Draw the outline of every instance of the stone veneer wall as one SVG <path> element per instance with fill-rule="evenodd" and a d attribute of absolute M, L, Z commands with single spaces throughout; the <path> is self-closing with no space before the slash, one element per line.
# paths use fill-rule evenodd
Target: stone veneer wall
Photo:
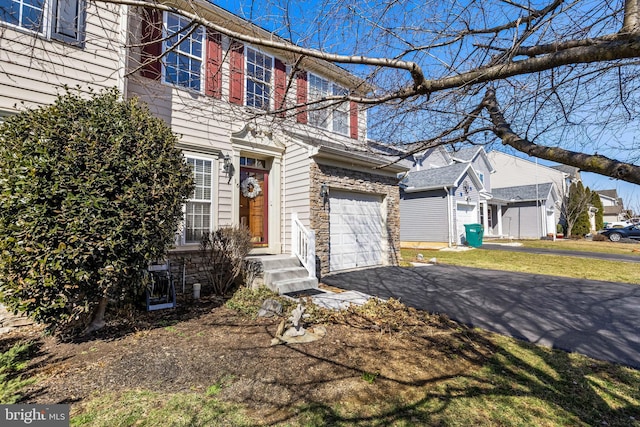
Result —
<path fill-rule="evenodd" d="M 386 217 L 387 223 L 388 256 L 387 263 L 391 265 L 397 265 L 400 258 L 400 211 L 398 178 L 373 173 L 326 165 L 312 162 L 310 174 L 311 181 L 310 188 L 310 226 L 316 233 L 316 272 L 319 278 L 329 273 L 329 240 L 330 236 L 329 223 L 330 204 L 324 206 L 319 196 L 321 183 L 326 183 L 331 189 L 378 194 L 384 197 L 387 209 Z"/>
<path fill-rule="evenodd" d="M 203 259 L 202 252 L 198 249 L 194 248 L 192 249 L 178 249 L 170 250 L 168 256 L 170 263 L 172 274 L 177 294 L 182 292 L 184 282 L 186 294 L 192 294 L 193 283 L 201 283 L 203 287 L 209 283 L 203 268 Z"/>

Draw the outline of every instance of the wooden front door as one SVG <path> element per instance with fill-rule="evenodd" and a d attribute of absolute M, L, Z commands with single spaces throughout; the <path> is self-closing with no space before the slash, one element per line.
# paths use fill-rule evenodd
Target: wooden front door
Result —
<path fill-rule="evenodd" d="M 246 227 L 250 230 L 254 246 L 260 247 L 268 245 L 268 171 L 241 167 L 240 172 L 240 207 L 239 211 L 240 215 L 240 225 Z"/>

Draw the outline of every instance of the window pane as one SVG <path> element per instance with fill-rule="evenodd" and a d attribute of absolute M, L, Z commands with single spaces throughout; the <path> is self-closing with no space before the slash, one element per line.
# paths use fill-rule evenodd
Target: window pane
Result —
<path fill-rule="evenodd" d="M 272 64 L 272 58 L 262 53 L 247 47 L 246 84 L 246 105 L 257 108 L 268 110 L 270 103 L 271 86 Z"/>
<path fill-rule="evenodd" d="M 55 20 L 55 27 L 54 31 L 59 34 L 76 39 L 79 39 L 79 25 L 80 21 L 79 17 L 80 9 L 80 0 L 58 0 L 57 4 Z"/>
<path fill-rule="evenodd" d="M 165 42 L 164 49 L 173 49 L 166 56 L 165 81 L 174 84 L 200 91 L 201 85 L 201 75 L 204 35 L 204 29 L 200 27 L 187 37 L 191 28 L 188 28 L 189 20 L 172 14 L 165 14 L 166 18 L 166 32 L 165 37 L 171 37 Z"/>
<path fill-rule="evenodd" d="M 40 32 L 42 31 L 43 16 L 44 0 L 0 0 L 0 20 L 27 29 Z"/>

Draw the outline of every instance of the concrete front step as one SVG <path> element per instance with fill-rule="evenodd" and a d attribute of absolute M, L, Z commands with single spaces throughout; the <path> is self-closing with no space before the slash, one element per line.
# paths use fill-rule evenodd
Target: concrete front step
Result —
<path fill-rule="evenodd" d="M 299 267 L 290 267 L 265 270 L 264 275 L 264 281 L 267 286 L 271 285 L 270 284 L 289 280 L 294 279 L 300 279 L 307 278 L 309 275 L 306 269 L 303 267 L 297 266 Z"/>
<path fill-rule="evenodd" d="M 301 265 L 297 257 L 288 255 L 270 255 L 266 256 L 250 256 L 246 258 L 249 260 L 254 260 L 262 262 L 263 270 L 266 271 L 273 270 L 281 268 L 300 267 Z"/>
<path fill-rule="evenodd" d="M 272 283 L 269 288 L 276 292 L 280 294 L 284 294 L 294 292 L 298 292 L 304 290 L 313 289 L 317 289 L 318 285 L 318 281 L 317 278 L 306 277 L 306 278 L 299 279 L 301 278 L 280 281 Z"/>
<path fill-rule="evenodd" d="M 318 287 L 318 280 L 314 277 L 310 277 L 306 269 L 304 268 L 296 257 L 287 255 L 272 255 L 268 256 L 251 256 L 247 258 L 261 262 L 262 267 L 262 283 L 272 290 L 281 294 L 309 289 Z"/>

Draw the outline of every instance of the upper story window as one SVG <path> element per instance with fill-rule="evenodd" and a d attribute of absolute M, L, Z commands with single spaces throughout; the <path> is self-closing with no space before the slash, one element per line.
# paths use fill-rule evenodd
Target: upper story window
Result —
<path fill-rule="evenodd" d="M 484 184 L 484 174 L 480 172 L 478 174 L 480 182 Z"/>
<path fill-rule="evenodd" d="M 246 105 L 265 110 L 269 110 L 272 90 L 273 58 L 265 54 L 251 48 L 246 48 Z"/>
<path fill-rule="evenodd" d="M 164 78 L 165 82 L 178 85 L 201 92 L 203 68 L 203 49 L 205 33 L 203 27 L 197 27 L 194 31 L 188 19 L 169 13 L 165 13 L 165 36 L 167 39 L 164 44 L 164 51 L 170 51 L 165 55 Z"/>
<path fill-rule="evenodd" d="M 349 130 L 349 104 L 346 102 L 337 104 L 333 103 L 315 103 L 309 106 L 309 124 L 343 134 L 348 134 Z M 309 74 L 309 101 L 313 102 L 329 96 L 342 96 L 347 95 L 348 91 L 342 87 L 327 80 L 313 74 Z"/>
<path fill-rule="evenodd" d="M 84 4 L 82 0 L 0 0 L 0 21 L 5 22 L 11 25 L 43 35 L 69 42 L 81 42 L 84 24 Z"/>
<path fill-rule="evenodd" d="M 43 33 L 44 22 L 45 4 L 44 0 L 0 0 L 0 19 L 3 21 L 15 26 L 40 33 Z"/>

